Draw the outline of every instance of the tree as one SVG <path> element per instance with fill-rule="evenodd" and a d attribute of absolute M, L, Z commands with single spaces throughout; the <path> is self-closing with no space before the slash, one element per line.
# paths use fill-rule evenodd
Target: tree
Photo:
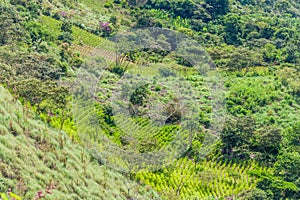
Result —
<path fill-rule="evenodd" d="M 61 109 L 66 105 L 66 99 L 68 95 L 68 91 L 67 88 L 57 86 L 57 85 L 58 84 L 53 81 L 42 81 L 38 79 L 32 78 L 31 79 L 27 79 L 19 81 L 14 82 L 10 86 L 15 92 L 15 93 L 24 98 L 32 104 L 32 105 L 37 106 L 37 111 L 40 112 L 40 106 L 42 102 L 46 100 L 52 102 L 52 104 Z"/>
<path fill-rule="evenodd" d="M 147 0 L 126 0 L 127 4 L 131 6 L 135 6 L 138 7 L 142 6 L 147 3 Z"/>
<path fill-rule="evenodd" d="M 300 62 L 300 56 L 299 49 L 300 43 L 297 41 L 290 41 L 290 43 L 289 41 L 284 49 L 284 53 L 286 56 L 285 61 L 289 63 L 293 63 L 295 64 Z"/>
<path fill-rule="evenodd" d="M 266 44 L 263 50 L 263 58 L 265 62 L 276 62 L 274 61 L 278 60 L 278 53 L 275 45 L 269 43 L 267 44 Z"/>
<path fill-rule="evenodd" d="M 283 148 L 287 151 L 292 152 L 296 152 L 300 153 L 300 145 L 299 147 L 300 141 L 300 121 L 296 122 L 294 122 L 294 124 L 286 130 L 284 143 L 283 144 Z"/>
<path fill-rule="evenodd" d="M 24 30 L 20 23 L 22 21 L 20 17 L 17 12 L 16 12 L 12 9 L 1 4 L 0 7 L 0 45 L 11 44 L 16 41 L 20 41 L 24 40 L 25 37 L 26 39 L 26 34 L 24 34 Z"/>
<path fill-rule="evenodd" d="M 175 124 L 179 123 L 182 117 L 182 111 L 180 107 L 180 104 L 179 99 L 175 98 L 171 101 L 171 102 L 167 104 L 164 111 L 166 116 L 167 116 L 166 120 L 166 124 Z"/>
<path fill-rule="evenodd" d="M 241 158 L 245 158 L 249 157 L 250 152 L 251 138 L 253 137 L 256 124 L 256 122 L 251 117 L 245 116 L 247 117 L 241 117 L 237 118 L 233 117 L 229 118 L 225 123 L 223 130 L 220 137 L 222 142 L 222 150 L 223 154 L 228 155 L 226 156 Z"/>
<path fill-rule="evenodd" d="M 185 18 L 192 18 L 194 14 L 194 13 L 197 9 L 197 7 L 195 3 L 191 0 L 176 0 L 173 5 L 174 5 L 172 9 L 173 13 L 177 16 L 179 16 Z"/>
<path fill-rule="evenodd" d="M 61 26 L 61 31 L 66 32 L 72 33 L 72 23 L 70 21 L 64 20 Z"/>
<path fill-rule="evenodd" d="M 130 97 L 130 102 L 134 105 L 142 106 L 144 103 L 144 101 L 149 93 L 149 88 L 148 90 L 149 85 L 147 84 L 145 85 L 143 85 L 136 88 L 134 92 Z"/>
<path fill-rule="evenodd" d="M 70 44 L 74 39 L 72 35 L 72 23 L 66 20 L 65 19 L 61 26 L 61 30 L 62 32 L 58 37 L 58 39 L 64 41 L 62 42 L 66 42 Z"/>
<path fill-rule="evenodd" d="M 205 0 L 206 4 L 208 4 L 208 8 L 207 9 L 213 19 L 217 18 L 218 16 L 227 14 L 229 10 L 229 0 Z"/>
<path fill-rule="evenodd" d="M 262 61 L 262 59 L 259 54 L 257 54 L 253 52 L 246 48 L 242 47 L 237 47 L 239 48 L 235 48 L 233 52 L 226 55 L 226 53 L 224 57 L 227 57 L 223 60 L 225 61 L 223 65 L 231 70 L 235 71 L 236 70 L 248 69 L 249 67 L 253 67 L 259 65 Z"/>
<path fill-rule="evenodd" d="M 223 23 L 224 24 L 225 30 L 224 29 L 225 34 L 224 38 L 227 44 L 236 45 L 240 45 L 241 43 L 240 36 L 242 33 L 241 22 L 241 18 L 239 15 L 230 13 L 232 14 L 225 15 Z"/>
<path fill-rule="evenodd" d="M 277 162 L 275 163 L 275 167 L 277 174 L 281 176 L 287 181 L 293 182 L 297 182 L 299 187 L 300 185 L 300 153 L 296 152 L 284 152 L 283 154 L 279 156 Z"/>
<path fill-rule="evenodd" d="M 265 191 L 267 191 L 272 195 L 272 199 L 278 200 L 281 199 L 300 199 L 300 192 L 299 194 L 300 188 L 300 154 L 297 152 L 283 152 L 278 158 L 275 164 L 275 171 L 274 175 L 266 176 L 258 182 L 257 186 Z"/>
<path fill-rule="evenodd" d="M 129 101 L 130 101 L 130 105 L 129 106 L 131 114 L 135 116 L 141 114 L 141 110 L 139 108 L 145 105 L 145 101 L 150 92 L 149 88 L 149 84 L 145 84 L 145 85 L 138 86 L 135 90 L 131 95 Z"/>
<path fill-rule="evenodd" d="M 276 127 L 268 126 L 269 127 L 265 127 L 257 132 L 255 138 L 256 142 L 254 146 L 252 148 L 253 151 L 256 151 L 261 153 L 261 157 L 259 159 L 264 162 L 269 162 L 274 163 L 278 154 L 280 150 L 282 140 L 281 131 L 280 129 Z"/>

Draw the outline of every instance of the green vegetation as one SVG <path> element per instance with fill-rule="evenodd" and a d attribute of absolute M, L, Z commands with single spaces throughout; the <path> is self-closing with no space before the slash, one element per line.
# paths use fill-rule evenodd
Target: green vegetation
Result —
<path fill-rule="evenodd" d="M 40 121 L 35 119 L 37 117 L 28 107 L 24 107 L 2 87 L 0 87 L 1 97 L 0 96 L 1 108 L 0 112 L 1 130 L 1 144 L 0 149 L 1 159 L 0 164 L 1 172 L 0 179 L 1 183 L 0 188 L 2 192 L 11 190 L 19 195 L 24 199 L 35 199 L 39 195 L 51 199 L 110 199 L 125 198 L 131 196 L 136 196 L 149 194 L 148 198 L 155 194 L 150 191 L 144 186 L 135 184 L 122 175 L 104 166 L 100 166 L 98 162 L 91 156 L 89 151 L 85 149 L 78 144 L 75 144 L 63 133 L 53 129 Z M 127 188 L 133 185 L 137 186 L 128 194 Z M 11 192 L 10 197 L 17 199 Z"/>
<path fill-rule="evenodd" d="M 250 0 L 94 0 L 42 0 L 0 0 L 0 196 L 2 200 L 11 199 L 190 199 L 300 199 L 300 119 L 300 55 L 299 51 L 300 5 L 296 0 L 276 0 L 272 1 Z M 179 45 L 180 34 L 175 37 L 170 33 L 153 35 L 146 31 L 139 36 L 136 31 L 130 38 L 138 37 L 142 44 L 132 44 L 117 33 L 147 27 L 154 27 L 174 30 L 189 37 L 197 46 L 187 42 Z M 219 76 L 214 80 L 210 80 L 204 69 L 194 67 L 194 55 L 203 56 L 199 66 L 214 66 Z M 219 102 L 219 107 L 226 106 L 226 118 L 222 122 L 222 116 L 213 104 Z M 119 51 L 118 45 L 125 45 L 125 51 Z M 181 45 L 183 52 L 173 51 Z M 183 148 L 172 151 L 172 145 Z M 110 39 L 123 39 L 119 44 Z M 166 153 L 166 160 L 159 160 Z M 206 58 L 207 52 L 212 60 Z"/>
<path fill-rule="evenodd" d="M 249 174 L 253 170 L 261 171 L 262 173 L 267 172 L 267 169 L 262 169 L 254 162 L 233 163 L 223 162 L 224 163 L 212 161 L 197 163 L 187 159 L 180 159 L 168 168 L 164 168 L 157 172 L 146 172 L 142 171 L 137 174 L 137 179 L 141 180 L 150 185 L 168 199 L 176 199 L 181 197 L 183 199 L 202 199 L 226 197 L 234 198 L 242 191 L 246 191 L 254 189 L 258 180 Z"/>

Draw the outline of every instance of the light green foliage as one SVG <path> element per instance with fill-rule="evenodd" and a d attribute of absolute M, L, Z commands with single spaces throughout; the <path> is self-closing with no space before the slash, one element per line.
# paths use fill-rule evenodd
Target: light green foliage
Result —
<path fill-rule="evenodd" d="M 62 21 L 54 20 L 56 19 L 46 16 L 41 16 L 41 21 L 43 25 L 47 26 L 50 31 L 51 29 L 52 34 L 56 36 L 56 38 L 60 35 L 61 31 L 61 30 L 60 26 L 61 28 Z"/>
<path fill-rule="evenodd" d="M 230 88 L 227 99 L 228 111 L 232 114 L 237 116 L 253 114 L 254 118 L 262 125 L 271 125 L 276 123 L 280 126 L 285 128 L 290 124 L 297 120 L 297 116 L 299 113 L 299 105 L 297 102 L 297 98 L 295 94 L 295 89 L 293 89 L 293 84 L 295 79 L 291 78 L 287 74 L 295 70 L 291 69 L 279 70 L 276 72 L 280 78 L 279 80 L 270 73 L 257 68 L 254 72 L 249 71 L 242 77 L 233 78 L 227 83 Z M 293 74 L 294 77 L 298 77 L 297 73 Z M 238 72 L 236 76 L 240 76 Z"/>
<path fill-rule="evenodd" d="M 226 162 L 208 161 L 204 161 L 197 163 L 191 160 L 185 158 L 179 160 L 157 172 L 139 171 L 136 176 L 137 180 L 141 180 L 143 182 L 150 185 L 162 194 L 162 196 L 166 199 L 174 198 L 191 199 L 191 197 L 196 197 L 201 199 L 205 199 L 213 196 L 214 198 L 231 197 L 240 193 L 240 192 L 249 190 L 255 188 L 256 184 L 259 179 L 253 177 L 249 174 L 253 169 L 264 171 L 268 170 L 260 168 L 258 164 L 254 162 L 244 162 L 239 164 Z"/>

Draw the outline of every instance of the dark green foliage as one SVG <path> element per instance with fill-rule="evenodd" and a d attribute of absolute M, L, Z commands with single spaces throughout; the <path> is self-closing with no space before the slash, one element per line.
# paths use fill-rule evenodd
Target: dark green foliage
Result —
<path fill-rule="evenodd" d="M 229 0 L 205 0 L 205 1 L 207 8 L 208 11 L 212 17 L 213 18 L 215 18 L 221 15 L 224 15 L 229 12 Z"/>
<path fill-rule="evenodd" d="M 200 7 L 200 5 L 194 1 L 192 0 L 174 0 L 170 2 L 171 1 L 155 0 L 148 1 L 148 3 L 151 7 L 153 7 L 158 9 L 162 9 L 168 11 L 169 11 L 175 16 L 179 16 L 183 18 L 191 18 L 196 17 L 197 11 Z"/>
<path fill-rule="evenodd" d="M 61 31 L 63 32 L 67 32 L 72 33 L 72 23 L 70 21 L 66 20 L 64 20 L 61 26 Z"/>
<path fill-rule="evenodd" d="M 148 12 L 144 12 L 141 10 L 134 10 L 133 12 L 132 10 L 134 17 L 135 15 L 136 21 L 136 28 L 154 27 L 162 27 L 162 24 L 154 17 L 152 13 Z"/>
<path fill-rule="evenodd" d="M 206 112 L 202 111 L 201 111 L 199 115 L 199 122 L 206 128 L 208 128 L 210 125 L 210 119 L 208 115 L 204 113 Z"/>
<path fill-rule="evenodd" d="M 178 56 L 174 59 L 176 59 L 177 64 L 182 65 L 188 67 L 192 67 L 193 65 L 188 61 L 184 58 L 180 56 Z"/>
<path fill-rule="evenodd" d="M 112 67 L 110 69 L 111 72 L 116 74 L 120 76 L 121 77 L 124 75 L 127 69 L 127 67 L 120 64 L 116 64 L 118 65 L 115 65 Z"/>
<path fill-rule="evenodd" d="M 281 146 L 282 141 L 282 137 L 281 130 L 275 127 L 269 126 L 265 127 L 257 132 L 255 138 L 256 142 L 252 148 L 253 150 L 261 153 L 259 158 L 257 158 L 263 162 L 269 163 L 267 162 L 273 163 L 276 161 L 276 157 L 279 153 Z"/>
<path fill-rule="evenodd" d="M 223 61 L 225 62 L 221 64 L 223 65 L 229 69 L 232 70 L 241 70 L 246 68 L 247 69 L 250 67 L 254 67 L 257 65 L 259 65 L 261 60 L 260 61 L 259 55 L 255 55 L 254 52 L 252 52 L 245 48 L 236 48 L 234 52 L 228 55 L 228 57 L 225 55 L 222 56 L 226 57 Z"/>
<path fill-rule="evenodd" d="M 287 45 L 285 49 L 286 55 L 285 61 L 289 63 L 299 63 L 300 56 L 299 49 L 299 41 L 294 40 L 292 41 L 287 43 Z"/>
<path fill-rule="evenodd" d="M 280 59 L 278 53 L 278 51 L 275 45 L 269 43 L 265 45 L 263 53 L 263 58 L 265 62 L 273 63 L 278 61 Z"/>
<path fill-rule="evenodd" d="M 58 36 L 58 40 L 62 40 L 60 41 L 68 43 L 70 44 L 74 39 L 71 33 L 67 32 L 63 32 L 62 34 Z"/>
<path fill-rule="evenodd" d="M 159 68 L 159 72 L 162 77 L 176 76 L 176 73 L 173 71 L 171 70 L 173 69 L 167 68 Z"/>
<path fill-rule="evenodd" d="M 223 144 L 222 150 L 224 154 L 225 154 L 231 157 L 241 158 L 242 159 L 249 158 L 250 152 L 251 139 L 254 137 L 255 123 L 255 122 L 252 118 L 248 117 L 244 117 L 240 118 L 228 118 L 225 124 L 221 136 L 221 140 Z"/>
<path fill-rule="evenodd" d="M 298 193 L 300 189 L 299 187 L 292 182 L 286 181 L 281 177 L 275 174 L 271 173 L 260 172 L 255 170 L 251 173 L 255 176 L 259 177 L 260 181 L 258 182 L 257 187 L 262 190 L 267 194 L 267 199 L 271 199 L 278 200 L 283 198 L 287 198 L 298 199 Z"/>
<path fill-rule="evenodd" d="M 275 167 L 277 174 L 282 177 L 287 181 L 296 183 L 299 188 L 300 186 L 299 178 L 300 176 L 300 154 L 297 152 L 284 152 L 283 154 L 278 157 L 278 161 L 276 162 Z"/>
<path fill-rule="evenodd" d="M 64 107 L 66 103 L 66 98 L 68 95 L 68 90 L 67 88 L 59 87 L 55 82 L 51 81 L 43 81 L 36 79 L 26 79 L 26 80 L 14 83 L 14 84 L 10 86 L 13 88 L 15 94 L 19 95 L 19 96 L 24 98 L 28 101 L 33 105 L 35 105 L 39 108 L 41 103 L 46 100 L 51 102 L 58 107 L 63 108 L 65 108 Z M 39 109 L 38 112 L 40 111 Z"/>
<path fill-rule="evenodd" d="M 258 189 L 254 189 L 252 190 L 251 190 L 244 192 L 239 195 L 239 199 L 244 200 L 266 200 L 271 198 L 268 198 L 266 192 L 262 190 Z"/>
<path fill-rule="evenodd" d="M 0 37 L 0 43 L 1 45 L 10 44 L 10 45 L 14 42 L 18 41 L 22 40 L 21 41 L 25 39 L 24 34 L 24 31 L 20 23 L 22 21 L 20 16 L 19 15 L 15 10 L 11 8 L 1 4 L 0 7 L 0 30 L 1 28 Z"/>
<path fill-rule="evenodd" d="M 14 5 L 24 12 L 23 15 L 24 15 L 31 18 L 32 19 L 36 18 L 40 13 L 42 7 L 41 6 L 41 2 L 33 0 L 10 0 L 11 4 Z M 28 12 L 29 14 L 25 13 Z M 24 9 L 21 8 L 23 7 Z"/>
<path fill-rule="evenodd" d="M 112 107 L 108 105 L 104 105 L 103 108 L 103 116 L 102 116 L 104 119 L 105 123 L 110 124 L 108 125 L 114 126 L 115 124 L 115 122 L 113 118 L 113 112 Z"/>
<path fill-rule="evenodd" d="M 147 48 L 131 51 L 125 53 L 126 58 L 128 58 L 131 62 L 144 64 L 155 63 L 160 63 L 169 53 L 168 51 L 163 49 L 160 47 L 162 49 Z M 164 42 L 166 41 L 161 41 Z M 157 39 L 159 39 L 158 37 Z"/>
<path fill-rule="evenodd" d="M 178 0 L 174 2 L 173 1 L 173 6 L 172 10 L 173 12 L 176 16 L 180 16 L 184 18 L 189 18 L 194 15 L 195 10 L 196 12 L 197 7 L 195 3 L 191 0 Z"/>
<path fill-rule="evenodd" d="M 6 76 L 6 79 L 11 80 L 11 83 L 13 83 L 13 80 L 20 81 L 23 79 L 31 78 L 33 77 L 42 80 L 58 80 L 63 74 L 62 70 L 56 66 L 59 63 L 52 57 L 48 57 L 44 55 L 35 53 L 31 54 L 24 53 L 22 52 L 18 52 L 18 56 L 13 56 L 16 54 L 12 52 L 0 52 L 0 56 L 2 56 L 3 61 L 6 65 L 11 66 L 6 73 L 10 74 L 15 76 Z M 10 60 L 5 60 L 5 56 L 12 56 Z M 2 74 L 5 75 L 7 74 Z"/>
<path fill-rule="evenodd" d="M 25 24 L 26 29 L 30 32 L 30 35 L 32 39 L 32 42 L 37 42 L 39 40 L 51 42 L 53 42 L 55 38 L 53 36 L 49 30 L 41 24 L 37 22 L 30 21 Z"/>
<path fill-rule="evenodd" d="M 71 43 L 74 39 L 72 33 L 72 24 L 68 21 L 66 20 L 62 23 L 61 28 L 62 33 L 58 36 L 58 40 L 62 40 L 60 41 L 65 42 L 71 44 Z"/>
<path fill-rule="evenodd" d="M 283 144 L 284 148 L 289 152 L 294 152 L 294 151 L 299 153 L 300 151 L 299 142 L 300 144 L 300 122 L 298 121 L 294 121 L 296 122 L 293 122 L 292 126 L 286 129 L 286 131 L 285 136 L 286 134 L 286 139 Z"/>
<path fill-rule="evenodd" d="M 149 93 L 150 92 L 148 87 L 150 86 L 147 84 L 145 85 L 144 85 L 137 87 L 133 93 L 131 95 L 129 100 L 133 105 L 138 106 L 143 106 L 144 104 L 144 102 L 147 97 L 147 96 Z"/>
<path fill-rule="evenodd" d="M 241 22 L 241 18 L 239 15 L 235 14 L 229 14 L 224 17 L 224 23 L 223 21 L 224 26 L 225 36 L 224 38 L 226 43 L 232 45 L 239 45 L 241 44 L 240 37 L 241 32 L 242 34 Z"/>

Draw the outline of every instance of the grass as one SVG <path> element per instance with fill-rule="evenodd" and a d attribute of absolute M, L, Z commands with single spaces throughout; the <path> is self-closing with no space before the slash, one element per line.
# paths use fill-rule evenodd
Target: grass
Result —
<path fill-rule="evenodd" d="M 25 108 L 17 101 L 0 85 L 0 119 L 1 123 L 0 150 L 0 184 L 0 191 L 6 192 L 10 187 L 13 192 L 19 195 L 24 199 L 33 199 L 39 190 L 45 195 L 47 188 L 52 187 L 51 194 L 46 195 L 46 199 L 126 199 L 128 187 L 128 185 L 136 184 L 120 174 L 104 166 L 99 166 L 98 162 L 92 157 L 86 149 L 77 144 L 75 144 L 67 137 L 65 133 L 60 133 L 44 124 L 35 117 L 35 115 Z M 147 199 L 151 199 L 151 195 L 156 195 L 148 188 L 139 185 L 132 190 L 130 196 L 148 196 Z"/>
<path fill-rule="evenodd" d="M 87 6 L 92 9 L 97 10 L 103 9 L 103 6 L 106 1 L 100 0 L 95 0 L 97 1 L 93 0 L 82 0 L 82 3 L 86 5 Z"/>

